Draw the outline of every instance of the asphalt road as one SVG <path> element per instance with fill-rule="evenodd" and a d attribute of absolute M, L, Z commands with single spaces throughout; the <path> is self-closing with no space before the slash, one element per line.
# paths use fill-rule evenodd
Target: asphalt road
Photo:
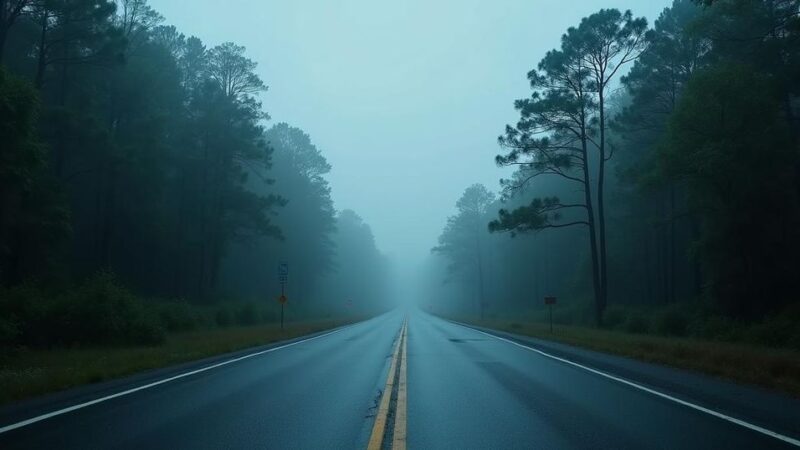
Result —
<path fill-rule="evenodd" d="M 599 374 L 582 359 L 578 366 L 529 349 L 527 341 L 500 338 L 413 310 L 408 315 L 407 344 L 407 447 L 419 449 L 518 448 L 699 448 L 750 449 L 793 448 L 792 444 L 764 432 L 774 432 L 787 439 L 798 439 L 800 402 L 746 387 L 733 387 L 706 377 L 674 371 L 662 372 L 685 383 L 687 394 L 675 393 L 675 383 L 662 391 L 652 376 L 640 384 L 636 374 L 663 369 L 634 362 L 621 363 L 610 357 Z M 158 384 L 0 433 L 0 449 L 29 448 L 66 449 L 120 448 L 152 449 L 253 448 L 365 448 L 404 314 L 398 311 L 304 341 L 260 349 L 258 354 L 206 370 L 201 366 L 163 375 Z M 70 405 L 70 393 L 0 410 L 0 428 Z M 79 403 L 113 394 L 107 385 L 102 392 L 76 391 L 73 401 Z M 154 383 L 158 372 L 145 381 L 135 378 L 116 386 L 117 393 Z M 715 392 L 731 397 L 729 402 L 705 398 L 697 392 Z M 625 375 L 614 374 L 615 363 Z"/>

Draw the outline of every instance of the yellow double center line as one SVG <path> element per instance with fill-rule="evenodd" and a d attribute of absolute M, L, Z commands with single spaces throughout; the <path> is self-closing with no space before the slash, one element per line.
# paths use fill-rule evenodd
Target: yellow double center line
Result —
<path fill-rule="evenodd" d="M 394 413 L 393 434 L 390 448 L 401 450 L 406 449 L 407 417 L 406 411 L 407 399 L 407 318 L 403 323 L 397 343 L 394 349 L 385 387 L 383 391 L 377 414 L 368 445 L 368 450 L 380 450 L 383 446 L 388 423 L 392 397 L 394 392 L 395 384 L 397 385 L 397 393 Z"/>

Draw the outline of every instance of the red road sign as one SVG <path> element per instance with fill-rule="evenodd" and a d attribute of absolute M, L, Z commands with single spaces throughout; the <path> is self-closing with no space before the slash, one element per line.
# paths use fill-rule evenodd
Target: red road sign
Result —
<path fill-rule="evenodd" d="M 552 305 L 556 304 L 556 297 L 550 296 L 546 297 L 544 297 L 544 301 L 545 305 Z"/>
<path fill-rule="evenodd" d="M 278 303 L 284 304 L 288 301 L 287 297 L 285 295 L 281 295 L 278 300 L 280 302 Z"/>

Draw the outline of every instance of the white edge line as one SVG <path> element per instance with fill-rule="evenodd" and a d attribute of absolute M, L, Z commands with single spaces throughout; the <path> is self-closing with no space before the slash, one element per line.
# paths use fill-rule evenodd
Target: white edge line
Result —
<path fill-rule="evenodd" d="M 657 396 L 732 423 L 782 441 L 800 448 L 800 440 L 787 436 L 739 419 L 669 395 L 627 380 L 592 368 L 542 351 L 484 331 L 456 322 L 451 322 L 463 327 L 483 334 L 544 356 L 585 370 L 590 372 Z"/>
<path fill-rule="evenodd" d="M 342 331 L 350 326 L 346 326 L 329 332 L 268 349 L 245 355 L 187 372 L 186 372 L 147 384 L 106 396 L 47 413 L 5 426 L 0 429 L 0 434 L 5 433 L 20 428 L 57 416 L 61 415 L 96 404 L 144 390 L 179 379 L 200 373 L 233 363 L 250 358 L 321 338 Z"/>

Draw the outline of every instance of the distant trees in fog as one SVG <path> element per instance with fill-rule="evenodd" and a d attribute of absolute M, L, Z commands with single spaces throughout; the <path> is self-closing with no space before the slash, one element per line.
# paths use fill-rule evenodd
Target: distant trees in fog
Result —
<path fill-rule="evenodd" d="M 800 142 L 797 105 L 800 88 L 800 2 L 783 0 L 702 2 L 675 0 L 648 31 L 643 20 L 614 10 L 601 10 L 565 33 L 559 49 L 550 51 L 528 75 L 533 95 L 514 103 L 521 116 L 516 125 L 508 126 L 499 141 L 505 152 L 496 159 L 497 164 L 518 167 L 514 175 L 503 183 L 503 202 L 493 205 L 499 216 L 488 220 L 490 231 L 510 231 L 516 240 L 500 234 L 489 241 L 496 258 L 489 275 L 495 288 L 488 307 L 494 313 L 537 309 L 543 295 L 559 295 L 574 312 L 591 300 L 594 323 L 602 323 L 607 303 L 621 305 L 663 305 L 678 302 L 703 304 L 719 313 L 747 319 L 757 318 L 796 302 L 797 276 L 800 269 Z M 582 225 L 588 233 L 555 229 Z M 472 310 L 464 300 L 461 308 Z"/>
<path fill-rule="evenodd" d="M 276 261 L 290 260 L 292 283 L 298 298 L 319 295 L 314 286 L 333 271 L 338 257 L 351 258 L 354 250 L 337 241 L 337 217 L 324 176 L 331 167 L 304 131 L 281 123 L 265 131 L 267 116 L 258 95 L 268 89 L 243 47 L 229 42 L 209 48 L 197 37 L 187 37 L 173 27 L 161 25 L 162 17 L 142 0 L 25 1 L 3 0 L 0 4 L 0 127 L 3 131 L 0 172 L 0 270 L 3 286 L 15 286 L 29 279 L 57 287 L 106 269 L 115 272 L 120 280 L 141 294 L 187 298 L 196 302 L 214 302 L 223 295 L 263 299 L 276 294 Z M 375 247 L 364 250 L 366 259 L 375 258 Z M 246 273 L 252 278 L 232 283 L 239 273 Z"/>

